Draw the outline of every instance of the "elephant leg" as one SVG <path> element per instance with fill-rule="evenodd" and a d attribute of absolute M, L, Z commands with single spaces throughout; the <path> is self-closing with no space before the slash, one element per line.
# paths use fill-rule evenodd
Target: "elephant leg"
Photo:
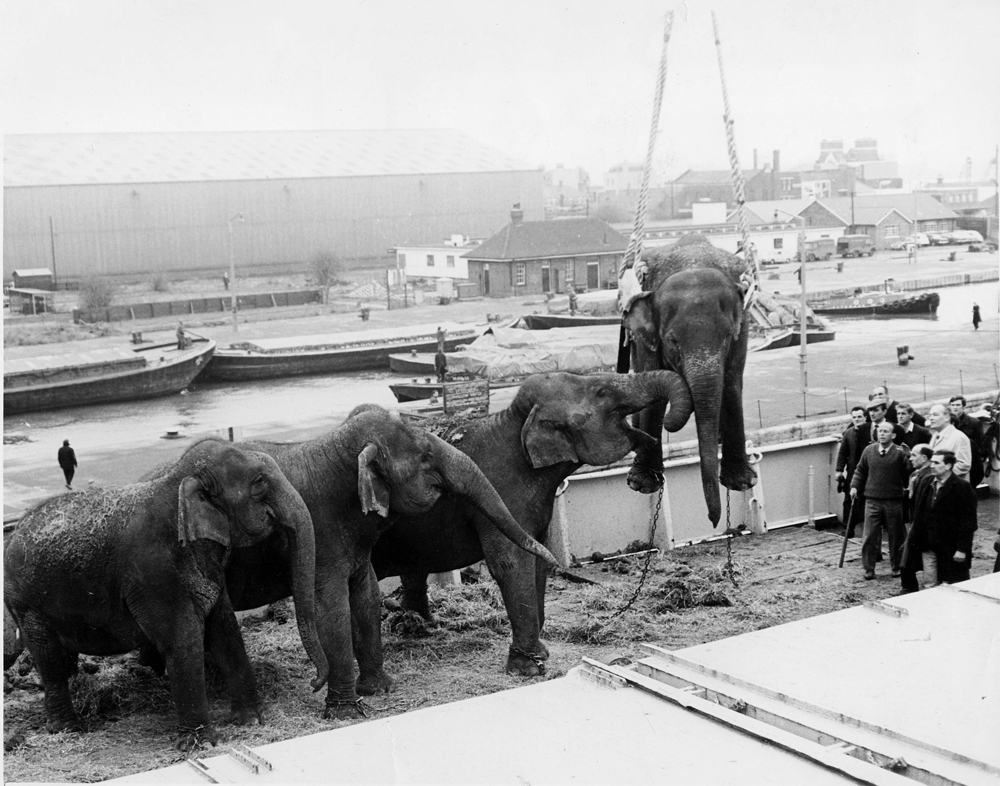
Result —
<path fill-rule="evenodd" d="M 166 665 L 163 657 L 154 643 L 150 641 L 144 635 L 139 646 L 138 661 L 139 665 L 147 667 L 151 669 L 157 677 L 163 677 L 165 673 Z"/>
<path fill-rule="evenodd" d="M 231 699 L 231 711 L 228 722 L 233 724 L 244 725 L 256 722 L 264 724 L 263 703 L 259 697 L 254 673 L 247 655 L 243 639 L 227 593 L 224 588 L 219 600 L 206 619 L 206 648 L 224 674 Z"/>
<path fill-rule="evenodd" d="M 492 548 L 484 541 L 483 548 L 488 568 L 499 586 L 511 626 L 513 639 L 504 671 L 512 675 L 530 677 L 539 676 L 545 673 L 544 661 L 548 658 L 548 651 L 540 641 L 541 621 L 539 615 L 540 602 L 536 595 L 536 558 L 532 555 L 524 554 L 518 550 L 497 544 Z"/>
<path fill-rule="evenodd" d="M 145 597 L 139 596 L 130 605 L 130 609 L 144 635 L 155 644 L 165 660 L 177 717 L 177 748 L 183 751 L 195 749 L 207 742 L 215 747 L 219 735 L 210 723 L 205 680 L 205 641 L 206 631 L 202 616 L 190 598 Z"/>
<path fill-rule="evenodd" d="M 83 727 L 73 706 L 68 681 L 76 669 L 76 654 L 63 647 L 58 636 L 38 613 L 27 610 L 17 615 L 30 654 L 41 677 L 44 689 L 44 702 L 47 718 L 46 728 L 51 733 L 66 731 L 83 731 Z"/>
<path fill-rule="evenodd" d="M 348 577 L 336 574 L 326 578 L 321 589 L 317 586 L 317 626 L 320 640 L 329 664 L 328 686 L 323 717 L 329 719 L 351 719 L 366 715 L 357 695 L 352 642 L 352 624 Z M 318 576 L 323 574 L 317 569 Z"/>
<path fill-rule="evenodd" d="M 650 494 L 659 490 L 663 484 L 663 467 L 661 438 L 666 402 L 656 402 L 641 412 L 639 416 L 639 428 L 654 439 L 654 444 L 641 446 L 636 449 L 632 465 L 627 477 L 627 482 L 630 488 L 641 493 Z"/>
<path fill-rule="evenodd" d="M 536 591 L 537 609 L 539 625 L 539 632 L 544 631 L 545 617 L 545 597 L 549 568 L 545 563 L 540 560 L 536 560 Z M 544 653 L 543 659 L 548 657 L 549 651 L 546 645 L 539 639 L 537 646 L 539 652 Z"/>
<path fill-rule="evenodd" d="M 402 590 L 402 607 L 406 610 L 418 613 L 427 623 L 433 623 L 434 619 L 429 606 L 427 586 L 428 573 L 412 573 L 400 575 Z"/>
<path fill-rule="evenodd" d="M 395 683 L 385 672 L 383 666 L 384 662 L 381 635 L 381 591 L 373 568 L 368 561 L 367 568 L 361 575 L 352 576 L 350 593 L 351 597 L 352 635 L 355 656 L 357 660 L 360 674 L 355 688 L 359 695 L 372 695 L 379 692 L 391 692 L 395 690 Z"/>

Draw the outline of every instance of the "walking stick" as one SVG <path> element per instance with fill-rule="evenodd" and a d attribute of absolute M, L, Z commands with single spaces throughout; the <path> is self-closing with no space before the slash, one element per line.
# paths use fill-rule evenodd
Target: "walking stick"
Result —
<path fill-rule="evenodd" d="M 850 503 L 848 516 L 845 522 L 845 529 L 838 568 L 843 568 L 848 540 L 848 534 L 850 530 L 853 517 L 853 508 L 857 497 L 852 497 Z"/>

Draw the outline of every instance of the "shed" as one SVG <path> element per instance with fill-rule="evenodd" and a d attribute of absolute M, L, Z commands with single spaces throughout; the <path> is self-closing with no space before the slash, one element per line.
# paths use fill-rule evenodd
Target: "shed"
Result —
<path fill-rule="evenodd" d="M 52 291 L 41 289 L 12 287 L 8 291 L 11 314 L 34 315 L 54 310 L 54 295 Z"/>
<path fill-rule="evenodd" d="M 54 276 L 51 270 L 47 268 L 32 268 L 30 269 L 18 269 L 14 270 L 12 275 L 14 288 L 21 289 L 54 290 L 55 286 Z"/>

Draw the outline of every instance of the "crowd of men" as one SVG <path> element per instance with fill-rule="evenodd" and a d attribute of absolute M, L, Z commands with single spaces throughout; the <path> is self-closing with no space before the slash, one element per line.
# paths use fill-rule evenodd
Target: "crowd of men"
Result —
<path fill-rule="evenodd" d="M 985 450 L 983 424 L 965 411 L 967 400 L 961 395 L 952 396 L 948 405 L 934 404 L 924 419 L 911 405 L 894 401 L 885 386 L 877 386 L 869 396 L 868 406 L 855 406 L 850 413 L 852 422 L 842 435 L 836 468 L 839 489 L 844 495 L 843 522 L 851 539 L 859 523 L 862 527 L 862 564 L 865 579 L 875 579 L 876 563 L 882 560 L 883 529 L 888 539 L 888 559 L 892 576 L 900 578 L 903 593 L 919 590 L 918 574 L 922 571 L 924 588 L 969 579 L 974 535 L 977 525 L 977 500 L 975 488 L 983 478 Z M 995 569 L 1000 570 L 1000 554 Z"/>

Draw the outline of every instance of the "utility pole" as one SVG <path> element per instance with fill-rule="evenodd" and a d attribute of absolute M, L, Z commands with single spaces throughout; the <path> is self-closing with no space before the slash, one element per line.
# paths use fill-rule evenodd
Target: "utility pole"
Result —
<path fill-rule="evenodd" d="M 54 235 L 54 224 L 53 219 L 50 215 L 50 236 L 52 260 L 53 284 L 58 289 L 58 281 L 56 263 L 56 257 Z"/>

